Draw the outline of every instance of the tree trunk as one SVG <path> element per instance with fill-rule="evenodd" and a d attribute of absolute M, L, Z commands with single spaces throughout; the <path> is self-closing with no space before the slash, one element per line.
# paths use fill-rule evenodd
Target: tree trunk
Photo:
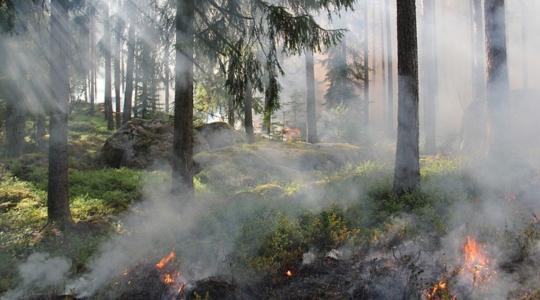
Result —
<path fill-rule="evenodd" d="M 109 4 L 104 4 L 105 11 L 104 30 L 104 34 L 103 41 L 104 45 L 105 67 L 105 89 L 104 93 L 105 95 L 104 104 L 105 118 L 107 122 L 107 126 L 108 130 L 114 130 L 114 124 L 112 106 L 112 95 L 111 62 L 111 40 L 110 31 L 109 8 Z"/>
<path fill-rule="evenodd" d="M 528 89 L 529 85 L 528 70 L 528 62 L 529 64 L 528 55 L 528 36 L 527 34 L 530 27 L 528 23 L 529 18 L 529 14 L 524 0 L 521 0 L 520 3 L 521 13 L 522 11 L 521 20 L 521 36 L 522 46 L 521 44 L 522 52 L 522 56 L 521 60 L 522 64 L 522 73 L 523 89 Z"/>
<path fill-rule="evenodd" d="M 387 129 L 389 134 L 393 136 L 395 132 L 394 117 L 394 80 L 393 57 L 393 45 L 391 21 L 390 6 L 390 0 L 385 0 L 385 8 L 386 14 L 385 18 L 386 28 L 386 58 L 387 62 L 386 64 L 387 68 L 386 73 L 387 84 L 386 85 L 387 91 L 386 95 L 387 99 Z"/>
<path fill-rule="evenodd" d="M 7 87 L 13 92 L 8 92 L 9 98 L 6 102 L 6 120 L 5 124 L 6 132 L 6 153 L 8 157 L 15 158 L 22 155 L 25 143 L 25 132 L 26 114 L 23 101 L 19 99 L 20 95 L 16 90 L 17 88 L 14 82 L 11 87 Z"/>
<path fill-rule="evenodd" d="M 364 115 L 363 124 L 366 130 L 369 125 L 370 113 L 370 74 L 369 43 L 369 7 L 369 0 L 365 0 L 364 13 L 364 41 L 363 50 L 364 68 L 363 72 L 364 78 L 364 91 L 363 89 L 364 97 L 364 102 L 363 113 Z"/>
<path fill-rule="evenodd" d="M 67 59 L 68 55 L 67 44 L 69 42 L 68 31 L 66 25 L 68 21 L 68 13 L 65 1 L 57 0 L 52 0 L 51 4 L 50 31 L 51 38 L 50 43 L 50 57 L 52 65 L 50 77 L 51 97 L 50 115 L 49 130 L 50 134 L 49 143 L 48 198 L 47 202 L 49 222 L 57 224 L 62 227 L 71 222 L 71 215 L 69 206 L 68 185 L 68 117 L 69 83 L 68 64 Z"/>
<path fill-rule="evenodd" d="M 175 86 L 174 122 L 173 157 L 173 193 L 189 192 L 193 192 L 193 63 L 194 41 L 194 0 L 177 0 L 176 25 L 176 47 Z"/>
<path fill-rule="evenodd" d="M 422 82 L 424 117 L 425 147 L 426 154 L 434 154 L 436 151 L 436 125 L 437 103 L 438 79 L 438 73 L 436 47 L 436 13 L 435 0 L 423 0 L 423 13 L 422 36 L 423 59 Z"/>
<path fill-rule="evenodd" d="M 471 31 L 473 64 L 472 67 L 472 77 L 473 101 L 483 101 L 485 98 L 486 85 L 485 66 L 485 58 L 484 43 L 485 39 L 484 34 L 484 19 L 482 7 L 482 0 L 471 0 L 471 20 L 472 26 Z"/>
<path fill-rule="evenodd" d="M 255 141 L 254 130 L 253 126 L 252 105 L 253 98 L 252 93 L 252 89 L 250 81 L 246 77 L 246 86 L 244 94 L 244 125 L 246 133 L 247 143 L 254 143 Z"/>
<path fill-rule="evenodd" d="M 167 41 L 167 45 L 165 47 L 165 54 L 164 63 L 165 69 L 164 80 L 165 100 L 165 112 L 169 114 L 170 106 L 170 94 L 169 90 L 170 86 L 170 82 L 169 63 L 169 44 Z"/>
<path fill-rule="evenodd" d="M 394 179 L 394 192 L 399 195 L 416 190 L 420 182 L 419 159 L 419 116 L 418 72 L 417 34 L 416 17 L 416 9 L 415 0 L 399 0 L 397 4 L 398 59 L 398 73 L 399 77 L 398 86 L 398 130 Z"/>
<path fill-rule="evenodd" d="M 487 100 L 490 125 L 489 156 L 494 162 L 500 161 L 504 161 L 506 154 L 505 147 L 507 147 L 507 134 L 505 134 L 507 105 L 509 94 L 509 84 L 507 60 L 506 39 L 505 10 L 505 0 L 485 0 L 485 25 L 487 64 Z"/>
<path fill-rule="evenodd" d="M 316 105 L 315 88 L 314 65 L 314 55 L 313 50 L 307 48 L 305 52 L 306 68 L 306 131 L 306 141 L 309 143 L 317 143 L 318 139 L 316 119 Z"/>
<path fill-rule="evenodd" d="M 94 116 L 95 112 L 95 107 L 96 89 L 95 85 L 96 85 L 95 79 L 96 67 L 96 61 L 95 32 L 96 28 L 95 27 L 95 14 L 92 13 L 90 16 L 89 32 L 90 62 L 89 61 L 90 68 L 90 93 L 89 97 L 90 103 L 89 114 Z"/>
<path fill-rule="evenodd" d="M 227 110 L 228 124 L 232 127 L 234 128 L 235 124 L 235 111 L 234 98 L 231 96 L 230 95 L 228 99 Z"/>
<path fill-rule="evenodd" d="M 123 123 L 128 122 L 131 118 L 132 112 L 133 90 L 134 78 L 135 50 L 135 25 L 131 23 L 128 33 L 128 51 L 126 71 L 126 81 L 124 101 L 123 119 Z"/>
<path fill-rule="evenodd" d="M 380 1 L 381 5 L 380 14 L 380 43 L 381 59 L 381 81 L 383 98 L 386 103 L 386 132 L 388 136 L 393 136 L 393 103 L 389 102 L 387 83 L 388 81 L 388 76 L 386 64 L 387 56 L 386 49 L 386 42 L 385 35 L 387 32 L 385 31 L 386 17 L 386 2 Z"/>
<path fill-rule="evenodd" d="M 46 124 L 46 120 L 44 115 L 40 113 L 36 117 L 36 138 L 35 138 L 38 149 L 42 150 L 46 149 L 46 147 L 44 137 L 46 134 L 46 127 L 45 129 Z"/>
<path fill-rule="evenodd" d="M 120 128 L 122 123 L 121 120 L 121 96 L 120 98 L 121 92 L 121 66 L 120 53 L 122 45 L 121 42 L 121 26 L 118 20 L 116 26 L 116 36 L 114 50 L 114 77 L 115 99 L 115 122 L 116 128 Z"/>

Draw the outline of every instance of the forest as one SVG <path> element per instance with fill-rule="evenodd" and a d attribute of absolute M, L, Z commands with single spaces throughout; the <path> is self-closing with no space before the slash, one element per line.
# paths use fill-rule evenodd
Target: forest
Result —
<path fill-rule="evenodd" d="M 77 300 L 96 299 L 155 300 L 192 299 L 313 299 L 438 300 L 481 299 L 540 300 L 540 87 L 540 63 L 533 50 L 539 48 L 540 2 L 529 0 L 0 0 L 0 300 Z"/>

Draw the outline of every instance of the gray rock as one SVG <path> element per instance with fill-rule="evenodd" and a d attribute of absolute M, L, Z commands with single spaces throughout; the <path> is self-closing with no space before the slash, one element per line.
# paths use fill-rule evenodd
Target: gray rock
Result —
<path fill-rule="evenodd" d="M 171 122 L 158 119 L 151 120 L 133 119 L 125 124 L 110 137 L 106 141 L 100 153 L 99 158 L 100 162 L 109 167 L 116 168 L 124 167 L 135 168 L 147 168 L 160 161 L 169 162 L 172 156 L 173 127 Z M 243 136 L 225 123 L 219 122 L 202 125 L 194 130 L 194 153 L 225 147 L 244 142 Z"/>

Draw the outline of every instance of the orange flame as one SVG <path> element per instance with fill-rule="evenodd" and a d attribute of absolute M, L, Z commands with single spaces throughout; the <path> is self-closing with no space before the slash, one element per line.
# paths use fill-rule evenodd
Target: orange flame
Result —
<path fill-rule="evenodd" d="M 291 270 L 287 270 L 285 274 L 287 277 L 292 277 L 293 276 L 293 272 Z"/>
<path fill-rule="evenodd" d="M 155 266 L 158 269 L 162 269 L 166 266 L 172 261 L 176 258 L 176 253 L 173 251 L 171 251 L 171 252 L 160 260 Z"/>
<path fill-rule="evenodd" d="M 470 236 L 467 236 L 466 241 L 463 248 L 464 254 L 464 264 L 463 266 L 464 270 L 471 274 L 472 274 L 473 286 L 476 286 L 489 280 L 494 273 L 494 272 L 489 270 L 490 262 L 489 258 L 485 250 L 483 245 L 479 244 L 475 239 Z"/>
<path fill-rule="evenodd" d="M 429 300 L 448 299 L 454 300 L 458 298 L 455 296 L 450 295 L 450 291 L 448 289 L 448 282 L 444 278 L 431 287 L 431 289 L 425 293 L 425 299 Z"/>

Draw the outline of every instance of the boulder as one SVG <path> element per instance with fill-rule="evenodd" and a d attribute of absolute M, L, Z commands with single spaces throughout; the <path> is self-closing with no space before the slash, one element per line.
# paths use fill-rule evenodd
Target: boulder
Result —
<path fill-rule="evenodd" d="M 147 168 L 158 162 L 169 162 L 172 156 L 173 128 L 172 123 L 165 120 L 155 119 L 151 120 L 133 119 L 125 124 L 120 128 L 110 137 L 106 141 L 100 152 L 99 159 L 104 165 L 114 168 L 126 167 L 133 168 Z M 244 142 L 243 137 L 226 123 L 219 122 L 202 125 L 194 130 L 194 153 L 220 148 Z"/>

